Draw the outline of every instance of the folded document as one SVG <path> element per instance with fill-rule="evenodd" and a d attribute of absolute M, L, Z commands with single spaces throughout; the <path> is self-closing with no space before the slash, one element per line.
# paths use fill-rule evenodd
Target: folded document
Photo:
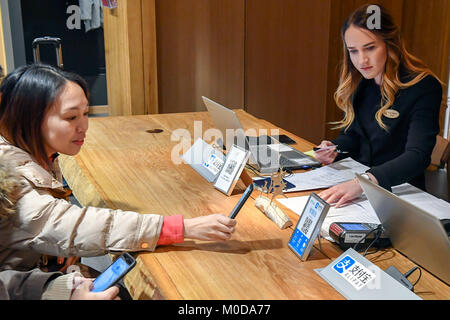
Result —
<path fill-rule="evenodd" d="M 355 173 L 361 174 L 370 169 L 370 168 L 350 158 L 344 159 L 326 166 L 306 172 L 300 173 L 295 173 L 285 178 L 289 182 L 296 186 L 287 190 L 285 192 L 292 192 L 325 188 L 333 186 L 355 178 Z"/>

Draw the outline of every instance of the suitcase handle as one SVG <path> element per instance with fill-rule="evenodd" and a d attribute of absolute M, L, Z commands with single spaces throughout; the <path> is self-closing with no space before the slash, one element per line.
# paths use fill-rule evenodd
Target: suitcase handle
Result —
<path fill-rule="evenodd" d="M 33 53 L 35 63 L 40 61 L 40 45 L 52 45 L 55 47 L 57 63 L 58 67 L 63 68 L 62 48 L 61 43 L 61 39 L 59 38 L 50 37 L 46 36 L 48 37 L 43 37 L 34 39 L 32 43 Z"/>

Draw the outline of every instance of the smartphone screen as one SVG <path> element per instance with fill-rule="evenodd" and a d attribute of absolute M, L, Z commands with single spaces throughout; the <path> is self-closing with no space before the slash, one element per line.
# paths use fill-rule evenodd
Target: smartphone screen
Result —
<path fill-rule="evenodd" d="M 134 259 L 130 256 L 133 261 L 131 264 L 127 263 L 123 255 L 122 255 L 101 274 L 94 280 L 92 292 L 101 292 L 106 290 L 117 282 L 121 278 L 130 270 L 134 267 L 135 263 Z"/>

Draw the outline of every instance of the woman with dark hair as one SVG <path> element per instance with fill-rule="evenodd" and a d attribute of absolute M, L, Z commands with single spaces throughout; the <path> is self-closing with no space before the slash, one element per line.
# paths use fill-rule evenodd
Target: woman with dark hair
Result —
<path fill-rule="evenodd" d="M 29 270 L 37 265 L 42 254 L 46 255 L 67 257 L 76 256 L 99 256 L 111 251 L 153 251 L 157 245 L 183 242 L 185 238 L 204 240 L 223 241 L 229 239 L 234 231 L 236 221 L 221 214 L 214 214 L 185 220 L 181 215 L 164 216 L 91 207 L 81 208 L 64 200 L 65 191 L 62 186 L 62 178 L 57 159 L 58 153 L 76 155 L 82 147 L 88 128 L 88 91 L 85 81 L 78 76 L 47 65 L 36 64 L 19 68 L 5 78 L 0 87 L 1 98 L 0 107 L 0 160 L 12 166 L 11 174 L 17 177 L 13 190 L 5 188 L 8 192 L 0 192 L 0 269 Z"/>
<path fill-rule="evenodd" d="M 439 113 L 442 96 L 442 87 L 439 80 L 422 62 L 407 51 L 399 31 L 389 13 L 380 6 L 380 29 L 373 28 L 369 20 L 374 13 L 368 12 L 369 4 L 361 7 L 351 14 L 345 22 L 342 29 L 343 51 L 344 55 L 339 84 L 334 96 L 337 106 L 344 111 L 344 119 L 334 123 L 337 129 L 341 129 L 339 137 L 332 141 L 322 141 L 319 147 L 324 149 L 316 152 L 316 158 L 326 165 L 344 158 L 336 152 L 336 145 L 343 151 L 349 152 L 346 155 L 371 168 L 362 176 L 389 190 L 393 186 L 408 182 L 421 189 L 425 189 L 424 172 L 430 163 L 432 151 L 436 142 L 436 136 L 439 132 Z M 361 196 L 363 190 L 355 179 L 327 189 L 319 194 L 322 198 L 338 207 Z"/>

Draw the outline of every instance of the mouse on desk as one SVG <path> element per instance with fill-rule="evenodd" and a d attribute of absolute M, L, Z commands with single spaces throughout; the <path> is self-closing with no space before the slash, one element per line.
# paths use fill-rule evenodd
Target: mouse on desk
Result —
<path fill-rule="evenodd" d="M 441 222 L 444 227 L 445 231 L 446 231 L 449 238 L 450 238 L 450 219 L 442 219 Z"/>

